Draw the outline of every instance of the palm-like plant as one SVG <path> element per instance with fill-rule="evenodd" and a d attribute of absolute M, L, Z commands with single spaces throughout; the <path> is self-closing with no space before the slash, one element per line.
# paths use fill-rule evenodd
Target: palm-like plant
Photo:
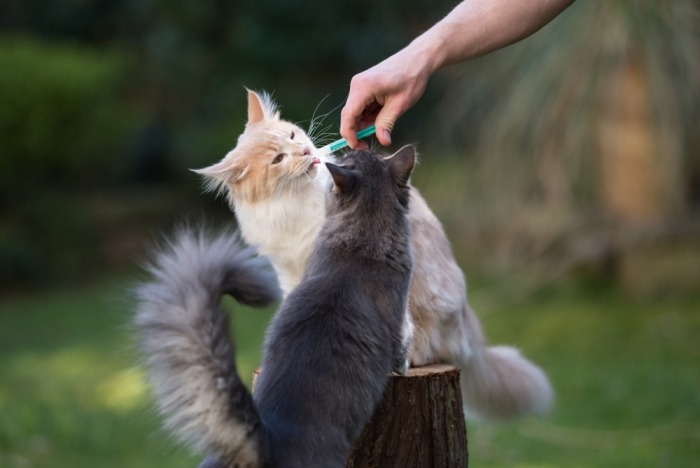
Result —
<path fill-rule="evenodd" d="M 700 80 L 700 25 L 697 4 L 690 0 L 591 0 L 577 2 L 546 28 L 522 43 L 454 70 L 447 76 L 449 95 L 439 107 L 439 136 L 453 143 L 464 144 L 463 136 L 477 141 L 472 151 L 479 161 L 480 180 L 498 194 L 495 198 L 569 210 L 580 207 L 601 206 L 614 215 L 632 219 L 672 214 L 684 209 L 686 200 L 687 173 L 685 169 L 697 152 L 691 145 L 699 114 Z M 462 129 L 473 123 L 477 134 Z"/>

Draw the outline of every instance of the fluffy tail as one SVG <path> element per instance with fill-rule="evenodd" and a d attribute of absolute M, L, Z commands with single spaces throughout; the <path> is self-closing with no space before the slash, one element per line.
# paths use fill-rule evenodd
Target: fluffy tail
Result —
<path fill-rule="evenodd" d="M 166 428 L 196 451 L 214 452 L 225 458 L 240 460 L 244 466 L 257 465 L 263 456 L 260 452 L 261 424 L 250 394 L 242 383 L 237 372 L 229 329 L 229 317 L 220 305 L 221 296 L 227 292 L 242 303 L 253 306 L 269 305 L 281 296 L 276 279 L 266 260 L 256 256 L 252 248 L 242 247 L 238 236 L 229 232 L 209 237 L 200 230 L 182 229 L 157 253 L 148 268 L 153 278 L 136 288 L 137 305 L 135 323 L 140 335 L 140 345 L 148 371 L 147 375 L 156 398 L 159 411 L 164 415 Z"/>
<path fill-rule="evenodd" d="M 547 377 L 541 369 L 525 358 L 514 348 L 506 346 L 496 346 L 483 349 L 479 358 L 471 358 L 468 364 L 462 366 L 461 382 L 465 411 L 469 417 L 487 420 L 505 420 L 531 413 L 542 413 L 549 409 L 553 400 L 553 391 Z"/>
<path fill-rule="evenodd" d="M 541 369 L 521 355 L 517 349 L 507 346 L 499 346 L 485 347 L 483 333 L 474 313 L 468 309 L 469 331 L 473 352 L 465 362 L 460 363 L 462 395 L 466 415 L 471 418 L 495 421 L 502 421 L 532 413 L 543 413 L 551 407 L 554 397 L 554 392 L 546 375 Z"/>

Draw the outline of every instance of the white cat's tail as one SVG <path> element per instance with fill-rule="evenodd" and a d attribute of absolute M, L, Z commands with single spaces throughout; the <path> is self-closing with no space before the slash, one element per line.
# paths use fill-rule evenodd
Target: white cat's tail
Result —
<path fill-rule="evenodd" d="M 251 396 L 241 381 L 236 369 L 227 313 L 220 306 L 221 295 L 228 293 L 242 303 L 253 306 L 268 305 L 279 298 L 280 293 L 275 276 L 266 260 L 256 256 L 252 249 L 241 246 L 238 236 L 230 232 L 208 237 L 202 230 L 182 229 L 157 252 L 148 268 L 151 278 L 136 288 L 137 307 L 134 322 L 136 326 L 149 381 L 166 428 L 196 451 L 204 451 L 241 462 L 242 466 L 259 466 L 265 457 L 261 452 L 261 424 Z"/>
<path fill-rule="evenodd" d="M 553 405 L 554 393 L 548 378 L 540 368 L 520 354 L 518 350 L 509 346 L 497 346 L 487 347 L 483 346 L 483 335 L 476 319 L 471 312 L 472 323 L 470 329 L 474 353 L 465 362 L 460 363 L 462 395 L 466 415 L 470 418 L 495 421 L 502 421 L 530 414 L 544 413 Z"/>
<path fill-rule="evenodd" d="M 524 357 L 514 348 L 506 346 L 496 346 L 483 349 L 479 359 L 471 359 L 469 364 L 462 366 L 461 381 L 463 400 L 467 416 L 477 419 L 490 420 L 505 420 L 533 413 L 542 413 L 550 409 L 553 399 L 553 390 L 546 376 L 542 370 Z"/>

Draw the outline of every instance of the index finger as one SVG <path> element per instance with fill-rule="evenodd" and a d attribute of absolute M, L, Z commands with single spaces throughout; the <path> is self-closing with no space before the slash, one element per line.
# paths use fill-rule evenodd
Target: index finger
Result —
<path fill-rule="evenodd" d="M 360 103 L 351 94 L 348 98 L 348 100 L 341 112 L 340 133 L 343 138 L 345 138 L 351 148 L 355 148 L 358 142 L 356 135 L 358 128 L 358 121 L 363 109 Z"/>
<path fill-rule="evenodd" d="M 361 86 L 359 91 L 355 82 L 358 80 L 354 79 L 351 83 L 349 94 L 345 105 L 341 112 L 341 120 L 340 133 L 346 140 L 351 148 L 356 148 L 358 141 L 356 135 L 357 131 L 361 130 L 364 123 L 366 126 L 373 123 L 377 109 L 372 110 L 371 115 L 365 115 L 371 110 L 372 104 L 379 108 L 374 95 L 363 90 Z"/>

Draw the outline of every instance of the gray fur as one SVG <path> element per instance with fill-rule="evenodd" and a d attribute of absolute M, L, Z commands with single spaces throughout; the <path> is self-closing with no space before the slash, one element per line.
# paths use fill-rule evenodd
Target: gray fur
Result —
<path fill-rule="evenodd" d="M 352 444 L 368 421 L 384 389 L 396 355 L 402 351 L 402 334 L 412 262 L 409 225 L 406 219 L 409 197 L 407 181 L 415 156 L 412 150 L 402 157 L 411 161 L 410 167 L 401 169 L 370 152 L 352 152 L 343 158 L 342 176 L 334 176 L 338 167 L 328 164 L 336 184 L 341 177 L 350 178 L 329 194 L 327 217 L 301 283 L 286 298 L 269 329 L 265 344 L 265 355 L 254 398 L 267 431 L 274 466 L 303 467 L 343 467 Z"/>
<path fill-rule="evenodd" d="M 223 236 L 209 240 L 185 230 L 159 255 L 150 269 L 154 281 L 139 287 L 136 323 L 141 330 L 142 345 L 161 412 L 166 416 L 166 425 L 194 448 L 210 452 L 202 466 L 344 467 L 351 446 L 375 409 L 393 366 L 406 360 L 407 344 L 405 340 L 407 298 L 412 262 L 409 225 L 406 216 L 409 200 L 408 179 L 416 158 L 412 147 L 384 160 L 377 153 L 351 152 L 343 158 L 343 167 L 328 164 L 336 185 L 329 191 L 327 218 L 301 284 L 288 295 L 268 328 L 260 377 L 253 398 L 243 386 L 236 371 L 227 317 L 219 305 L 221 293 L 233 291 L 239 301 L 260 304 L 274 300 L 277 293 L 270 271 L 263 268 L 262 260 Z"/>
<path fill-rule="evenodd" d="M 140 332 L 140 345 L 148 371 L 148 376 L 161 413 L 165 416 L 165 426 L 177 435 L 179 439 L 198 451 L 238 452 L 257 464 L 260 422 L 250 396 L 238 377 L 229 332 L 229 318 L 219 305 L 221 295 L 230 293 L 240 302 L 253 306 L 263 306 L 275 301 L 281 296 L 275 276 L 264 258 L 256 257 L 253 249 L 241 246 L 238 236 L 228 231 L 212 237 L 200 230 L 182 229 L 155 255 L 148 269 L 153 278 L 136 289 L 137 308 L 134 322 Z"/>

